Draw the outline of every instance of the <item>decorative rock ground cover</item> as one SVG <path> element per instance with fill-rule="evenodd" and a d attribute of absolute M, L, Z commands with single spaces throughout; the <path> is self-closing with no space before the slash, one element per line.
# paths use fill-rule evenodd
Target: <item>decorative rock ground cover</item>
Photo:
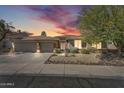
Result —
<path fill-rule="evenodd" d="M 49 58 L 50 59 L 46 61 L 45 64 L 78 64 L 93 65 L 109 65 L 120 66 L 124 66 L 124 58 L 120 58 L 115 56 L 108 56 L 104 58 L 103 57 L 102 59 L 100 54 L 91 53 L 93 54 L 79 54 L 71 55 L 67 57 L 66 57 L 63 55 L 54 55 Z"/>

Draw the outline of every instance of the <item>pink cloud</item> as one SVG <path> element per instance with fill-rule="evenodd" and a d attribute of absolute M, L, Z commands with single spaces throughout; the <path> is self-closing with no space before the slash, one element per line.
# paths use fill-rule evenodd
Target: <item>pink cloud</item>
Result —
<path fill-rule="evenodd" d="M 25 6 L 25 7 L 34 12 L 38 14 L 38 16 L 34 16 L 36 17 L 34 19 L 42 22 L 43 20 L 50 23 L 55 25 L 56 28 L 61 30 L 62 31 L 57 31 L 57 33 L 64 35 L 80 35 L 80 33 L 76 26 L 77 26 L 78 20 L 77 16 L 73 16 L 73 13 L 69 11 L 70 10 L 64 8 L 61 6 L 49 6 L 45 7 L 47 6 L 42 7 L 30 6 Z"/>

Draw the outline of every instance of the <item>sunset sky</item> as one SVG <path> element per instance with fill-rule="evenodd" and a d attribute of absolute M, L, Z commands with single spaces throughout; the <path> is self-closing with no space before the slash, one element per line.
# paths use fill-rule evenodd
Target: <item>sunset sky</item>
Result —
<path fill-rule="evenodd" d="M 83 6 L 75 5 L 71 6 L 71 5 L 52 6 L 48 5 L 49 6 L 44 5 L 38 6 L 2 6 L 1 4 L 0 9 L 0 19 L 3 19 L 7 21 L 8 22 L 12 22 L 12 25 L 16 27 L 16 29 L 21 29 L 22 31 L 26 31 L 34 34 L 35 35 L 40 35 L 42 31 L 46 31 L 47 35 L 50 36 L 67 35 L 80 35 L 79 29 L 77 27 L 79 22 L 78 17 L 80 16 L 82 8 L 83 9 L 91 7 L 89 6 Z"/>

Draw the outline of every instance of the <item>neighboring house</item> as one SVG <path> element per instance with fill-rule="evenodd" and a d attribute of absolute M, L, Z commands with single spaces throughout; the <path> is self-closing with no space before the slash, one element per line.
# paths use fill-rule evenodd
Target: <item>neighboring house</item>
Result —
<path fill-rule="evenodd" d="M 13 43 L 17 40 L 21 40 L 21 39 L 29 36 L 30 34 L 31 36 L 31 33 L 25 32 L 8 32 L 5 37 L 1 42 L 0 40 L 0 52 L 4 52 L 4 51 L 8 52 L 12 49 L 10 48 L 14 48 L 15 47 L 15 43 Z"/>

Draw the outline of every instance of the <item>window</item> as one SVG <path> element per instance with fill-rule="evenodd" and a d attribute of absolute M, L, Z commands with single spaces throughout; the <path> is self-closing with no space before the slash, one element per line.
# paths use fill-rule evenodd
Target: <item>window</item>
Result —
<path fill-rule="evenodd" d="M 74 47 L 76 47 L 80 49 L 82 48 L 81 40 L 74 40 Z"/>
<path fill-rule="evenodd" d="M 60 48 L 63 49 L 65 49 L 65 43 L 63 42 L 60 43 Z"/>

